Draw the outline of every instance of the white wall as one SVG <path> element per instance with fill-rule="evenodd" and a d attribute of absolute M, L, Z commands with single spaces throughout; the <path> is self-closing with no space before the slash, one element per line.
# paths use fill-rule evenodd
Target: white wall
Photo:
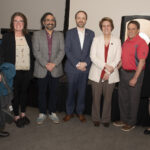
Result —
<path fill-rule="evenodd" d="M 86 27 L 91 29 L 95 31 L 96 35 L 98 35 L 100 34 L 100 30 L 98 25 L 100 20 L 104 17 L 110 17 L 113 19 L 115 27 L 113 34 L 117 36 L 118 38 L 120 35 L 121 16 L 136 15 L 146 15 L 150 16 L 150 0 L 127 0 L 71 0 L 70 12 L 69 23 L 69 28 L 75 27 L 75 23 L 74 18 L 75 13 L 79 10 L 85 10 L 88 14 L 88 18 Z"/>
<path fill-rule="evenodd" d="M 40 20 L 42 16 L 45 12 L 52 12 L 56 18 L 57 24 L 56 30 L 63 30 L 64 21 L 65 9 L 65 1 L 67 0 L 0 0 L 0 28 L 9 28 L 10 20 L 11 17 L 14 12 L 19 11 L 23 12 L 26 16 L 28 20 L 28 28 L 31 29 L 40 29 Z"/>

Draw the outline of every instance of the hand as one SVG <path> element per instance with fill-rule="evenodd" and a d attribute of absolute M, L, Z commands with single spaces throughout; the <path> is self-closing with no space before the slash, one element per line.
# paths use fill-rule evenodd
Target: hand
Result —
<path fill-rule="evenodd" d="M 83 62 L 80 62 L 80 66 L 83 66 L 81 67 L 86 68 L 87 67 L 87 63 Z"/>
<path fill-rule="evenodd" d="M 88 65 L 84 62 L 79 62 L 76 66 L 78 70 L 85 71 L 86 71 L 86 66 Z"/>
<path fill-rule="evenodd" d="M 82 71 L 86 71 L 86 68 L 81 66 L 78 66 L 77 69 Z"/>
<path fill-rule="evenodd" d="M 51 72 L 54 68 L 54 67 L 57 65 L 53 63 L 49 63 L 46 65 L 46 69 Z"/>
<path fill-rule="evenodd" d="M 137 83 L 137 79 L 136 78 L 132 78 L 129 82 L 129 85 L 133 87 L 135 87 L 136 83 Z"/>
<path fill-rule="evenodd" d="M 111 74 L 114 70 L 115 69 L 111 66 L 106 64 L 105 67 Z"/>
<path fill-rule="evenodd" d="M 109 74 L 107 73 L 105 73 L 103 79 L 105 81 L 109 79 Z"/>
<path fill-rule="evenodd" d="M 122 65 L 122 64 L 121 60 L 117 66 L 118 71 L 121 67 Z"/>

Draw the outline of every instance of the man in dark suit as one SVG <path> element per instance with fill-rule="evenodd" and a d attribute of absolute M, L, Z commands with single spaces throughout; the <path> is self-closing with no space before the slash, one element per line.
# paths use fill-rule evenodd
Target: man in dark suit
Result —
<path fill-rule="evenodd" d="M 85 29 L 85 25 L 87 20 L 87 13 L 84 11 L 79 11 L 75 14 L 75 18 L 77 27 L 69 30 L 67 33 L 66 37 L 65 46 L 65 50 L 67 58 L 65 66 L 65 71 L 67 75 L 68 81 L 68 95 L 66 103 L 66 110 L 67 114 L 64 118 L 63 120 L 66 121 L 70 120 L 73 116 L 73 112 L 75 107 L 75 98 L 76 94 L 78 95 L 77 100 L 76 112 L 78 117 L 81 122 L 85 122 L 86 120 L 83 114 L 85 102 L 84 103 L 86 87 L 88 76 L 89 71 L 91 63 L 91 61 L 89 55 L 92 42 L 94 36 L 94 32 L 88 29 Z"/>
<path fill-rule="evenodd" d="M 37 119 L 37 124 L 42 124 L 43 122 L 46 118 L 47 111 L 47 107 L 48 107 L 49 118 L 55 123 L 59 123 L 59 119 L 57 115 L 56 114 L 56 90 L 58 86 L 58 81 L 59 77 L 63 75 L 62 62 L 63 58 L 65 54 L 64 49 L 64 38 L 62 33 L 54 30 L 56 26 L 56 21 L 54 16 L 52 13 L 48 12 L 49 13 L 45 13 L 41 19 L 42 28 L 43 30 L 38 31 L 34 33 L 33 38 L 33 52 L 36 60 L 35 61 L 34 77 L 38 78 L 38 88 L 39 89 L 38 94 L 39 109 L 40 113 L 38 118 Z M 46 93 L 48 93 L 48 106 L 47 106 L 47 102 Z"/>

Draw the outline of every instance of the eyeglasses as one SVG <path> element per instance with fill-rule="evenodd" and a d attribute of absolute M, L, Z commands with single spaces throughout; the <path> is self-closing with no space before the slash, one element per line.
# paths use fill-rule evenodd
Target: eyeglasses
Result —
<path fill-rule="evenodd" d="M 55 22 L 55 19 L 46 19 L 45 22 Z"/>
<path fill-rule="evenodd" d="M 21 20 L 15 20 L 12 22 L 17 23 L 23 23 L 25 21 Z"/>

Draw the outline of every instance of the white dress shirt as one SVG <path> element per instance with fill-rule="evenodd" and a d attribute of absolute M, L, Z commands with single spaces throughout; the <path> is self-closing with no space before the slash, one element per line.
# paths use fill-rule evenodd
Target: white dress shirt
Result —
<path fill-rule="evenodd" d="M 83 48 L 84 41 L 85 35 L 85 28 L 82 32 L 78 27 L 77 29 L 79 38 L 81 47 L 81 51 Z"/>

